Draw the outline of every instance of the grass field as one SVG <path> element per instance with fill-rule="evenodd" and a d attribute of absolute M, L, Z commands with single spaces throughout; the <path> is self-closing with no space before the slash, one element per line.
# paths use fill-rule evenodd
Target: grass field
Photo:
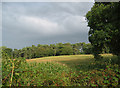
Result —
<path fill-rule="evenodd" d="M 119 86 L 120 84 L 120 70 L 118 65 L 114 63 L 118 62 L 117 61 L 116 57 L 110 54 L 102 54 L 102 55 L 104 58 L 103 59 L 99 61 L 95 61 L 93 56 L 91 55 L 77 55 L 59 56 L 46 57 L 33 59 L 28 59 L 24 62 L 19 61 L 22 59 L 14 60 L 14 69 L 13 67 L 9 62 L 11 61 L 7 60 L 8 62 L 7 64 L 5 60 L 5 62 L 3 66 L 2 65 L 3 71 L 2 70 L 3 77 L 2 82 L 4 86 L 11 86 L 9 85 L 16 86 L 100 86 L 98 87 L 107 86 Z M 12 69 L 13 72 L 12 77 L 10 74 Z"/>
<path fill-rule="evenodd" d="M 66 56 L 62 55 L 64 56 L 54 56 L 46 57 L 38 58 L 28 59 L 25 61 L 30 62 L 40 62 L 53 61 L 71 61 L 75 60 L 79 61 L 86 60 L 90 59 L 90 60 L 94 58 L 93 55 L 64 55 Z M 102 56 L 106 57 L 110 57 L 114 55 L 110 54 L 102 54 Z"/>
<path fill-rule="evenodd" d="M 33 62 L 31 63 L 35 62 L 39 63 L 44 62 L 48 62 L 59 63 L 59 64 L 68 66 L 68 67 L 73 69 L 74 70 L 80 71 L 79 70 L 85 71 L 90 70 L 92 69 L 86 66 L 88 66 L 92 63 L 94 63 L 95 62 L 94 57 L 93 55 L 67 55 L 69 56 L 65 55 L 67 56 L 56 56 L 46 57 L 31 59 L 27 59 L 26 61 L 30 63 Z M 101 55 L 105 58 L 108 58 L 112 56 L 112 54 L 103 54 Z M 94 67 L 91 68 L 94 69 Z"/>

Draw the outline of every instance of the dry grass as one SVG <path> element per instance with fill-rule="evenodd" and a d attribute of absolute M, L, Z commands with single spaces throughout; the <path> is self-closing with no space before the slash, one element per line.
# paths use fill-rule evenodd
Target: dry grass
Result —
<path fill-rule="evenodd" d="M 83 66 L 83 67 L 88 65 L 89 64 L 94 62 L 94 56 L 92 55 L 65 55 L 67 56 L 63 55 L 65 56 L 54 56 L 46 57 L 31 59 L 27 59 L 28 64 L 29 63 L 31 63 L 35 62 L 40 63 L 45 62 L 43 63 L 47 62 L 60 63 L 58 64 L 69 66 L 67 67 L 73 68 L 78 70 L 81 69 L 82 64 Z M 102 56 L 106 57 L 110 57 L 113 55 L 111 54 L 101 54 Z"/>
<path fill-rule="evenodd" d="M 55 61 L 67 61 L 76 60 L 77 59 L 82 60 L 90 58 L 93 58 L 93 55 L 68 55 L 64 56 L 55 56 L 45 57 L 32 59 L 28 59 L 25 61 L 30 62 L 43 62 L 50 61 L 48 62 Z"/>
<path fill-rule="evenodd" d="M 28 59 L 25 61 L 30 62 L 45 62 L 50 61 L 48 62 L 55 61 L 71 61 L 82 60 L 93 59 L 93 55 L 64 55 L 62 56 L 56 56 L 44 57 L 40 58 Z M 112 54 L 100 54 L 105 57 L 112 56 Z"/>

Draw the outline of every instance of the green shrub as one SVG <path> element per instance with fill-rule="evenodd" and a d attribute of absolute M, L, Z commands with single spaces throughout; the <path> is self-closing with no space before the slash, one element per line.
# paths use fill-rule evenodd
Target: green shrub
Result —
<path fill-rule="evenodd" d="M 10 59 L 10 58 L 6 56 L 7 57 L 2 60 L 2 86 L 96 86 L 101 87 L 106 86 L 113 87 L 120 86 L 120 68 L 118 64 L 114 64 L 116 63 L 111 61 L 116 61 L 116 59 L 110 58 L 111 59 L 105 58 L 100 61 L 93 61 L 88 64 L 76 65 L 77 67 L 78 65 L 80 69 L 81 68 L 79 71 L 74 69 L 72 69 L 67 66 L 60 63 L 52 62 L 37 63 L 33 62 L 31 63 L 27 63 L 25 59 L 23 58 Z M 82 70 L 82 69 L 84 69 L 86 70 Z"/>

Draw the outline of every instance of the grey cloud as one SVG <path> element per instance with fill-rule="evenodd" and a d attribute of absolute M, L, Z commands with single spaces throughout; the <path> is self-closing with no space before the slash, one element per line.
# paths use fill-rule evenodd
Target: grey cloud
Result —
<path fill-rule="evenodd" d="M 73 43 L 80 42 L 88 42 L 87 36 L 88 30 L 87 23 L 84 16 L 87 12 L 92 7 L 93 3 L 77 2 L 75 3 L 42 3 L 44 2 L 38 3 L 11 3 L 7 2 L 9 3 L 3 3 L 3 32 L 2 30 L 3 38 L 3 45 L 7 46 L 11 48 L 20 48 L 24 47 L 28 45 L 29 46 L 33 44 L 47 44 L 61 42 L 69 42 Z"/>
<path fill-rule="evenodd" d="M 41 2 L 43 3 L 13 3 L 9 4 L 11 3 L 7 4 L 5 2 L 5 10 L 10 11 L 8 12 L 13 14 L 11 15 L 21 15 L 22 12 L 22 15 L 33 16 L 41 17 L 45 17 L 47 18 L 48 16 L 49 20 L 51 16 L 52 19 L 58 19 L 62 17 L 65 17 L 71 15 L 83 15 L 81 16 L 86 15 L 84 14 L 88 11 L 86 10 L 90 10 L 90 6 L 91 7 L 93 3 L 88 2 L 90 3 L 80 2 L 82 3 L 78 2 L 80 3 L 69 3 L 71 2 L 65 3 L 45 3 Z"/>

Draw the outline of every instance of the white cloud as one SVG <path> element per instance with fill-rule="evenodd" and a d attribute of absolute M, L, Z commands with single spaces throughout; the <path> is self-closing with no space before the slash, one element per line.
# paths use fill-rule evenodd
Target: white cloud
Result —
<path fill-rule="evenodd" d="M 87 24 L 85 20 L 85 17 L 81 16 L 71 16 L 67 17 L 64 21 L 63 24 L 65 26 L 65 30 L 66 29 L 71 33 L 75 33 L 82 32 L 82 33 L 87 31 L 85 27 L 87 26 Z"/>
<path fill-rule="evenodd" d="M 69 16 L 64 19 L 61 20 L 63 20 L 61 24 L 56 23 L 58 22 L 53 22 L 50 20 L 49 20 L 46 18 L 31 17 L 29 16 L 22 16 L 18 19 L 19 23 L 20 24 L 24 25 L 24 29 L 25 27 L 27 31 L 30 31 L 34 33 L 39 34 L 43 36 L 51 36 L 49 37 L 53 36 L 67 34 L 71 34 L 81 32 L 85 32 L 87 31 L 83 28 L 82 30 L 81 27 L 81 26 L 86 26 L 87 24 L 85 25 L 85 21 L 86 22 L 84 17 L 80 16 L 76 16 L 70 15 L 72 16 Z"/>
<path fill-rule="evenodd" d="M 58 25 L 57 22 L 53 22 L 45 18 L 32 17 L 28 16 L 22 16 L 19 18 L 19 22 L 25 26 L 26 26 L 26 30 L 38 33 L 42 35 L 47 36 L 57 35 L 61 33 L 62 32 L 64 32 L 64 29 L 63 31 L 61 25 Z"/>

